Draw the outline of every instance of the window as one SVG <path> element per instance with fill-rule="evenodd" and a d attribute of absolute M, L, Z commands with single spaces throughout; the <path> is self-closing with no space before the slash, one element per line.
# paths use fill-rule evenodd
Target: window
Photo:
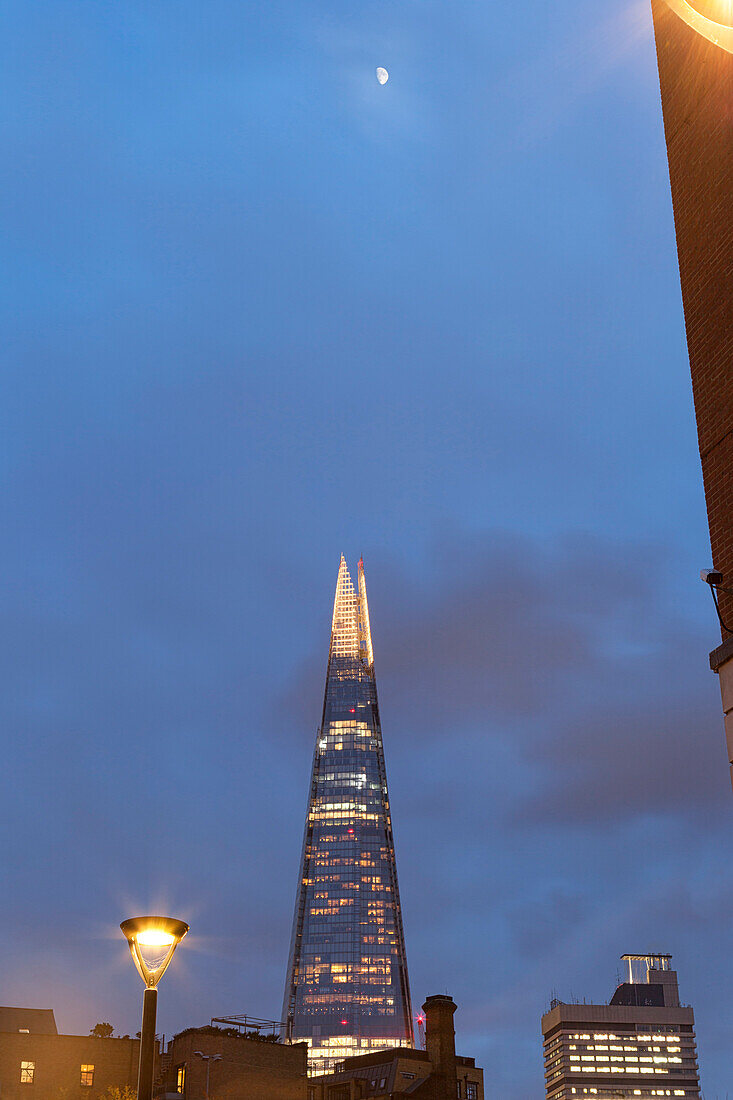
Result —
<path fill-rule="evenodd" d="M 186 1068 L 185 1063 L 178 1066 L 176 1072 L 176 1092 L 183 1094 L 185 1090 Z"/>
<path fill-rule="evenodd" d="M 93 1086 L 94 1080 L 94 1064 L 81 1064 L 80 1069 L 80 1085 L 89 1087 Z"/>
<path fill-rule="evenodd" d="M 34 1081 L 35 1063 L 31 1061 L 21 1061 L 20 1078 L 20 1084 L 32 1084 Z"/>
<path fill-rule="evenodd" d="M 478 1100 L 478 1093 L 477 1084 L 474 1082 L 466 1082 L 466 1096 L 467 1100 Z"/>
<path fill-rule="evenodd" d="M 458 1080 L 457 1083 L 457 1097 L 460 1099 L 462 1095 L 461 1084 L 460 1080 Z"/>

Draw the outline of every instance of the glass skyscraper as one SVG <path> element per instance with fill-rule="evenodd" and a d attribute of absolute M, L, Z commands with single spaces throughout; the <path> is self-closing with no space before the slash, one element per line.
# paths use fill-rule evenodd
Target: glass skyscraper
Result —
<path fill-rule="evenodd" d="M 283 1012 L 293 1038 L 309 1041 L 311 1073 L 327 1072 L 342 1057 L 413 1043 L 412 1020 L 404 939 L 375 676 L 363 561 L 358 564 L 358 590 L 354 586 L 342 555 L 336 589 L 322 719 L 316 740 Z"/>

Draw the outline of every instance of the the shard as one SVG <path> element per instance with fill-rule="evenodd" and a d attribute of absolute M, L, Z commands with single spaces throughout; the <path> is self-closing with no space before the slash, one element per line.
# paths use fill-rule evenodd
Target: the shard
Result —
<path fill-rule="evenodd" d="M 311 1073 L 327 1072 L 344 1056 L 413 1043 L 411 1007 L 402 921 L 363 564 L 358 564 L 358 590 L 353 584 L 342 555 L 336 589 L 322 718 L 316 740 L 283 1012 L 293 1039 L 309 1042 Z"/>

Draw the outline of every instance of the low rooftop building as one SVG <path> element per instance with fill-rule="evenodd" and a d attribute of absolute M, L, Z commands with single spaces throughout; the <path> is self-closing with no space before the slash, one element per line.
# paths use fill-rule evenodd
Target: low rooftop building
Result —
<path fill-rule="evenodd" d="M 416 1100 L 484 1100 L 483 1071 L 475 1066 L 475 1059 L 456 1055 L 453 1017 L 457 1006 L 447 994 L 428 997 L 423 1007 L 426 1029 L 424 1050 L 400 1047 L 344 1059 L 332 1074 L 311 1078 L 308 1083 L 308 1100 Z"/>
<path fill-rule="evenodd" d="M 128 1038 L 99 1038 L 92 1036 L 58 1035 L 53 1010 L 0 1007 L 0 1085 L 2 1089 L 2 1100 L 80 1100 L 95 1100 L 109 1088 L 136 1088 L 139 1054 L 139 1040 Z"/>
<path fill-rule="evenodd" d="M 171 1039 L 161 1059 L 155 1094 L 168 1100 L 235 1100 L 306 1100 L 307 1060 L 307 1043 L 288 1044 L 273 1038 L 234 1034 L 231 1029 L 207 1026 L 187 1029 Z"/>

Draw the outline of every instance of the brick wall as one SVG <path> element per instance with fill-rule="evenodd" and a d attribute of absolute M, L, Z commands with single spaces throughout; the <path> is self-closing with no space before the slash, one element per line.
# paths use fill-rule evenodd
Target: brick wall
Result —
<path fill-rule="evenodd" d="M 177 1069 L 185 1066 L 184 1100 L 204 1100 L 206 1084 L 206 1063 L 193 1053 L 198 1050 L 205 1054 L 221 1054 L 221 1060 L 210 1063 L 209 1098 L 215 1100 L 306 1100 L 307 1044 L 301 1043 L 291 1045 L 265 1042 L 202 1030 L 185 1033 L 169 1042 L 166 1060 L 168 1065 L 164 1082 L 160 1084 L 159 1091 L 169 1093 L 177 1091 Z"/>
<path fill-rule="evenodd" d="M 711 542 L 713 564 L 733 588 L 733 55 L 703 38 L 671 11 L 665 0 L 652 0 L 663 110 L 689 356 Z M 719 0 L 691 0 L 700 13 L 720 18 Z M 721 593 L 721 609 L 726 622 L 733 627 L 733 596 Z"/>
<path fill-rule="evenodd" d="M 0 1097 L 4 1100 L 95 1100 L 110 1086 L 136 1088 L 139 1053 L 139 1040 L 118 1038 L 102 1039 L 85 1036 L 9 1033 L 0 1033 Z M 21 1083 L 21 1062 L 33 1063 L 32 1082 Z M 81 1064 L 94 1066 L 91 1084 L 81 1085 Z"/>

